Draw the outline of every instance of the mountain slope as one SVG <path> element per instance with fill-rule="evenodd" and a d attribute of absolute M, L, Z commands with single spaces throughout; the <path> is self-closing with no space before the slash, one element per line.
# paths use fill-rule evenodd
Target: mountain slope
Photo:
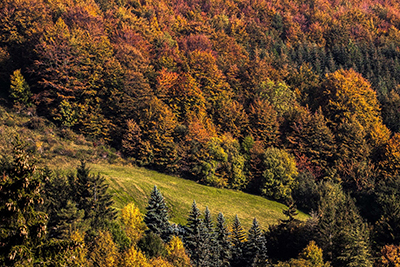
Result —
<path fill-rule="evenodd" d="M 276 223 L 280 219 L 284 218 L 282 211 L 286 206 L 277 202 L 265 199 L 265 198 L 237 191 L 225 189 L 220 189 L 199 184 L 193 181 L 166 175 L 140 168 L 129 166 L 122 166 L 107 164 L 91 164 L 90 167 L 93 173 L 98 172 L 105 176 L 110 184 L 110 188 L 114 195 L 116 207 L 120 208 L 124 205 L 130 202 L 135 202 L 144 213 L 148 198 L 154 185 L 157 185 L 165 198 L 171 210 L 171 221 L 178 223 L 185 224 L 193 200 L 195 200 L 200 210 L 204 211 L 206 206 L 209 206 L 214 219 L 221 211 L 228 221 L 232 221 L 236 213 L 245 228 L 249 228 L 254 217 L 258 219 L 262 228 L 266 229 L 268 225 Z M 307 215 L 303 213 L 299 213 L 299 219 L 306 219 Z"/>

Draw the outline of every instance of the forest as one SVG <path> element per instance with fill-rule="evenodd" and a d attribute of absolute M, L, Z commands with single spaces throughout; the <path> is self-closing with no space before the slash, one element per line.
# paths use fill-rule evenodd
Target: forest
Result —
<path fill-rule="evenodd" d="M 3 177 L 0 182 L 0 264 L 7 266 L 148 266 L 255 266 L 397 266 L 400 260 L 400 3 L 396 0 L 63 0 L 1 0 L 0 8 L 0 105 L 20 114 L 48 120 L 64 132 L 80 134 L 95 144 L 104 144 L 114 149 L 132 164 L 216 187 L 243 191 L 287 204 L 286 219 L 261 231 L 256 220 L 248 233 L 241 228 L 239 219 L 227 227 L 221 214 L 216 221 L 199 211 L 194 203 L 185 226 L 169 224 L 167 208 L 155 213 L 150 202 L 147 213 L 140 215 L 134 207 L 127 207 L 117 215 L 103 177 L 90 173 L 83 161 L 74 174 L 63 175 L 35 165 L 19 138 L 13 141 L 14 152 L 3 156 L 0 167 Z M 311 214 L 306 222 L 296 219 L 296 208 Z M 163 202 L 161 193 L 154 187 L 154 200 Z M 135 256 L 141 263 L 133 264 Z"/>

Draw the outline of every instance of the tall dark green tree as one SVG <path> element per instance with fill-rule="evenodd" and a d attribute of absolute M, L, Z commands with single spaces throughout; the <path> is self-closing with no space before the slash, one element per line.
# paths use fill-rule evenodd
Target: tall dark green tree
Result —
<path fill-rule="evenodd" d="M 106 223 L 115 219 L 116 215 L 116 211 L 112 207 L 113 202 L 111 194 L 107 192 L 108 186 L 105 182 L 105 178 L 99 174 L 95 175 L 90 174 L 90 170 L 83 161 L 77 169 L 76 176 L 71 174 L 68 178 L 71 188 L 73 191 L 74 196 L 73 200 L 76 200 L 77 208 L 84 210 L 85 214 L 84 219 L 89 221 L 92 228 L 104 227 Z"/>
<path fill-rule="evenodd" d="M 230 262 L 231 266 L 235 266 L 239 267 L 242 266 L 246 266 L 245 253 L 246 238 L 246 234 L 237 215 L 236 214 L 235 219 L 232 228 L 231 236 L 232 248 L 232 257 Z"/>
<path fill-rule="evenodd" d="M 215 231 L 214 225 L 212 220 L 211 213 L 208 207 L 208 205 L 205 210 L 204 217 L 204 223 L 205 229 L 207 233 L 209 241 L 210 255 L 210 262 L 214 264 L 217 264 L 219 257 L 217 237 L 217 233 Z"/>
<path fill-rule="evenodd" d="M 197 206 L 194 200 L 188 219 L 184 241 L 186 249 L 189 253 L 192 265 L 196 267 L 201 266 L 211 266 L 211 257 L 212 249 L 210 243 L 210 236 L 208 231 L 201 217 L 201 213 Z"/>
<path fill-rule="evenodd" d="M 164 198 L 161 193 L 155 185 L 151 193 L 150 198 L 148 203 L 146 217 L 145 215 L 144 221 L 149 229 L 148 231 L 153 232 L 161 237 L 164 242 L 168 241 L 171 234 L 171 225 L 169 219 L 168 208 Z"/>
<path fill-rule="evenodd" d="M 41 195 L 42 183 L 43 177 L 36 167 L 30 156 L 26 151 L 22 142 L 17 137 L 13 145 L 11 157 L 3 157 L 0 162 L 0 174 L 1 172 L 0 186 L 0 266 L 26 266 L 31 265 L 35 262 L 36 254 L 46 233 L 47 214 L 40 211 L 40 206 L 44 203 Z"/>
<path fill-rule="evenodd" d="M 370 250 L 369 232 L 367 227 L 360 216 L 352 198 L 348 195 L 344 194 L 340 186 L 332 183 L 326 183 L 323 189 L 319 212 L 320 216 L 318 224 L 318 241 L 323 249 L 326 259 L 332 262 L 332 266 L 372 266 Z"/>
<path fill-rule="evenodd" d="M 254 218 L 252 226 L 249 231 L 245 249 L 245 257 L 249 266 L 268 266 L 268 260 L 266 242 L 265 236 L 259 226 L 256 218 Z"/>
<path fill-rule="evenodd" d="M 383 247 L 386 244 L 396 244 L 400 243 L 400 177 L 395 176 L 381 182 L 377 187 L 374 193 L 375 195 L 377 206 L 376 210 L 378 211 L 377 218 L 374 229 L 374 241 L 379 247 Z"/>
<path fill-rule="evenodd" d="M 217 218 L 216 231 L 216 238 L 218 249 L 217 251 L 218 255 L 218 259 L 217 266 L 230 266 L 231 250 L 230 233 L 226 225 L 225 219 L 222 213 L 219 213 Z"/>

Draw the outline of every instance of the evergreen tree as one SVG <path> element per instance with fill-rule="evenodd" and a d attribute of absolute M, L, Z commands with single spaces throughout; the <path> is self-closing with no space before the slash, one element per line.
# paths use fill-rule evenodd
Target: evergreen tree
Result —
<path fill-rule="evenodd" d="M 267 266 L 268 264 L 267 257 L 268 259 L 267 253 L 266 240 L 264 235 L 258 224 L 257 218 L 254 218 L 252 226 L 249 231 L 245 249 L 245 255 L 247 262 L 248 266 Z"/>
<path fill-rule="evenodd" d="M 107 192 L 108 186 L 105 182 L 105 178 L 99 175 L 91 175 L 90 170 L 82 160 L 81 163 L 77 170 L 76 176 L 72 175 L 68 177 L 71 188 L 74 193 L 74 199 L 77 204 L 77 208 L 85 211 L 85 220 L 88 220 L 93 228 L 105 226 L 106 222 L 114 220 L 116 215 L 115 210 L 111 207 L 113 203 L 112 199 L 112 195 Z"/>
<path fill-rule="evenodd" d="M 218 255 L 218 259 L 217 266 L 230 266 L 231 251 L 230 234 L 227 228 L 226 224 L 225 219 L 222 213 L 219 213 L 217 218 L 216 231 L 216 238 L 218 249 L 217 251 Z"/>
<path fill-rule="evenodd" d="M 56 223 L 53 230 L 56 234 L 56 237 L 61 238 L 69 238 L 72 233 L 80 229 L 84 228 L 84 210 L 78 210 L 75 203 L 69 200 L 66 205 L 66 206 L 56 211 L 57 222 Z"/>
<path fill-rule="evenodd" d="M 169 218 L 167 205 L 161 193 L 157 188 L 155 185 L 151 193 L 147 208 L 147 212 L 144 219 L 145 223 L 149 229 L 148 231 L 153 232 L 161 237 L 164 242 L 168 241 L 171 234 L 171 226 L 168 220 Z"/>
<path fill-rule="evenodd" d="M 209 239 L 210 257 L 210 262 L 216 265 L 218 261 L 219 256 L 218 255 L 218 247 L 217 238 L 216 240 L 217 235 L 215 231 L 211 216 L 211 213 L 207 206 L 205 211 L 204 218 L 204 226 L 207 233 Z"/>
<path fill-rule="evenodd" d="M 209 233 L 211 233 L 215 230 L 212 228 L 214 228 L 211 216 L 211 213 L 208 207 L 208 205 L 205 210 L 204 217 L 204 225 L 206 229 L 207 229 Z"/>
<path fill-rule="evenodd" d="M 246 265 L 245 254 L 244 256 L 246 241 L 246 236 L 245 232 L 242 227 L 239 219 L 237 215 L 235 217 L 234 223 L 232 227 L 231 241 L 232 243 L 232 257 L 230 263 L 231 266 L 238 266 L 236 267 L 244 266 Z"/>
<path fill-rule="evenodd" d="M 328 260 L 332 261 L 332 266 L 372 266 L 370 251 L 369 236 L 369 232 L 366 226 L 358 212 L 358 210 L 350 196 L 344 194 L 338 185 L 327 183 L 323 189 L 322 199 L 319 212 L 321 216 L 318 223 L 319 241 Z"/>
<path fill-rule="evenodd" d="M 393 176 L 387 180 L 383 182 L 383 181 L 377 186 L 374 193 L 378 206 L 376 210 L 378 211 L 377 220 L 375 224 L 374 231 L 374 240 L 378 246 L 383 246 L 386 244 L 400 244 L 400 205 L 399 201 L 400 193 L 400 181 L 399 176 Z"/>
<path fill-rule="evenodd" d="M 63 215 L 59 214 L 62 209 L 70 209 L 66 206 L 74 206 L 77 208 L 73 193 L 66 177 L 62 175 L 53 175 L 49 172 L 49 179 L 45 182 L 44 187 L 43 194 L 45 209 L 49 217 L 47 228 L 48 228 L 48 236 L 51 238 L 56 238 L 60 239 L 64 235 L 59 230 L 59 226 L 62 222 L 63 218 L 65 218 Z M 84 211 L 82 210 L 84 217 Z"/>
<path fill-rule="evenodd" d="M 207 229 L 205 225 L 203 220 L 201 219 L 201 215 L 200 211 L 197 207 L 195 200 L 192 205 L 191 211 L 187 220 L 188 222 L 186 229 L 185 238 L 184 240 L 186 248 L 188 251 L 193 266 L 211 266 L 211 256 L 210 237 Z"/>
<path fill-rule="evenodd" d="M 36 171 L 36 167 L 25 150 L 25 146 L 17 138 L 13 145 L 12 158 L 2 157 L 0 164 L 0 172 L 2 177 L 0 181 L 0 266 L 24 266 L 33 264 L 35 258 L 35 254 L 41 244 L 46 232 L 47 215 L 38 208 L 43 204 L 43 200 L 41 196 L 41 190 L 43 177 Z"/>

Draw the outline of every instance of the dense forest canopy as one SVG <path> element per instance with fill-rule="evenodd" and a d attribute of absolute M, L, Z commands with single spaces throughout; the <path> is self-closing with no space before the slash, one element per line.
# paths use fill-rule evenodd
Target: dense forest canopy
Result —
<path fill-rule="evenodd" d="M 298 231 L 298 245 L 293 256 L 306 255 L 307 251 L 300 252 L 310 241 L 299 233 L 311 229 L 319 233 L 312 237 L 323 250 L 325 258 L 335 266 L 370 266 L 375 253 L 398 253 L 400 240 L 397 223 L 400 219 L 398 212 L 400 151 L 400 2 L 393 0 L 276 0 L 174 0 L 170 1 L 102 0 L 3 0 L 0 5 L 0 92 L 7 105 L 20 112 L 44 116 L 58 126 L 84 135 L 91 140 L 104 142 L 115 148 L 137 165 L 195 180 L 208 185 L 245 191 L 271 198 L 289 205 L 294 204 L 306 211 L 318 211 L 320 219 L 314 226 L 298 224 L 293 218 L 271 230 L 269 238 L 276 248 L 282 248 L 281 240 L 288 231 Z M 342 254 L 345 249 L 358 251 L 359 258 Z M 340 209 L 344 205 L 350 208 L 349 214 Z M 351 243 L 355 244 L 352 248 L 339 246 Z M 323 239 L 328 234 L 336 240 Z M 288 260 L 277 255 L 276 260 Z"/>

